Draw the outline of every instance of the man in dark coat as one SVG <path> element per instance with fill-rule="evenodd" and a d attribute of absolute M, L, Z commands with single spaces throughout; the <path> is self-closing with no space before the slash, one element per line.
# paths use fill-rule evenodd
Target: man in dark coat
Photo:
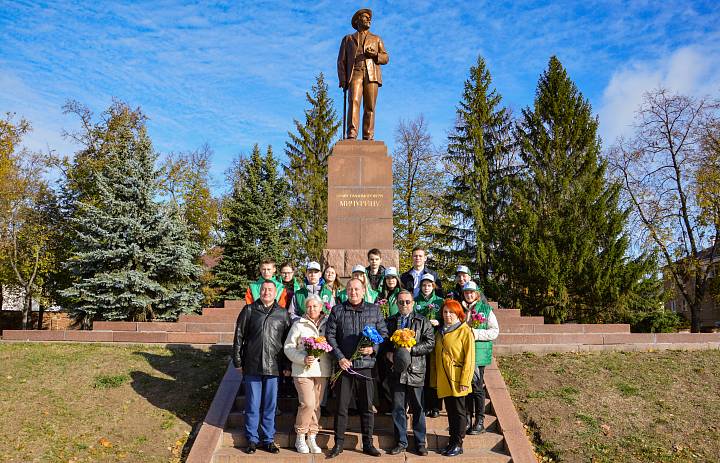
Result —
<path fill-rule="evenodd" d="M 257 445 L 271 453 L 278 453 L 280 449 L 274 444 L 275 424 L 275 414 L 277 403 L 277 393 L 279 376 L 287 362 L 283 352 L 284 342 L 291 325 L 291 319 L 287 311 L 279 306 L 275 299 L 276 293 L 276 284 L 269 280 L 262 283 L 258 300 L 247 306 L 240 312 L 236 325 L 233 349 L 233 362 L 243 375 L 245 386 L 245 431 L 249 445 L 244 451 L 249 454 L 255 453 Z M 258 424 L 263 434 L 263 443 L 259 439 Z"/>
<path fill-rule="evenodd" d="M 334 458 L 342 453 L 348 415 L 348 409 L 354 390 L 360 414 L 363 445 L 363 453 L 373 456 L 381 456 L 380 452 L 373 446 L 372 439 L 374 417 L 372 409 L 373 393 L 372 369 L 375 364 L 375 356 L 379 348 L 379 344 L 359 349 L 360 357 L 354 360 L 350 360 L 359 344 L 365 326 L 374 327 L 382 338 L 387 338 L 387 327 L 378 305 L 364 302 L 365 286 L 361 280 L 353 277 L 346 286 L 347 300 L 333 308 L 326 324 L 326 339 L 333 348 L 331 352 L 338 361 L 339 366 L 343 371 L 339 381 L 336 416 L 334 425 L 335 443 L 327 458 Z"/>
<path fill-rule="evenodd" d="M 412 251 L 413 268 L 402 274 L 400 279 L 402 287 L 412 292 L 414 298 L 417 298 L 420 291 L 420 287 L 422 276 L 427 273 L 433 275 L 435 283 L 437 287 L 435 291 L 437 295 L 442 297 L 444 293 L 443 292 L 441 280 L 436 272 L 431 270 L 426 267 L 427 255 L 426 251 L 420 247 L 415 247 Z"/>
<path fill-rule="evenodd" d="M 425 434 L 426 430 L 422 396 L 426 370 L 426 357 L 433 350 L 435 341 L 433 327 L 428 319 L 414 311 L 414 301 L 411 293 L 403 289 L 398 295 L 397 302 L 399 312 L 388 319 L 388 332 L 391 336 L 397 329 L 409 328 L 415 332 L 416 345 L 409 348 L 410 363 L 407 368 L 399 372 L 397 364 L 390 377 L 393 401 L 393 409 L 392 414 L 397 445 L 387 453 L 394 455 L 404 452 L 408 445 L 406 402 L 409 406 L 413 417 L 412 423 L 416 449 L 419 455 L 424 456 L 428 454 L 426 447 Z M 398 351 L 407 348 L 401 347 L 396 347 L 389 340 L 384 344 L 387 358 L 391 362 L 400 361 Z"/>

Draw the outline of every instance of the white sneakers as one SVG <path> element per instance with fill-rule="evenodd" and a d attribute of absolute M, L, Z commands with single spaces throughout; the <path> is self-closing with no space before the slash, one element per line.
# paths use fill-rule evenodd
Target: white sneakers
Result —
<path fill-rule="evenodd" d="M 296 437 L 295 447 L 298 452 L 302 454 L 306 454 L 310 452 L 310 450 L 305 440 L 306 435 L 304 434 L 297 434 Z"/>
<path fill-rule="evenodd" d="M 309 435 L 307 441 L 307 446 L 311 452 L 309 453 L 318 454 L 322 453 L 322 452 L 321 448 L 317 445 L 316 440 L 316 436 L 314 433 L 313 435 Z"/>

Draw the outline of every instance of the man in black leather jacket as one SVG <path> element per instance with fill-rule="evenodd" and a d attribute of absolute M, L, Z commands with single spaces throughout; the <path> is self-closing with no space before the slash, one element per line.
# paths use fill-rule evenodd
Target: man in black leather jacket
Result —
<path fill-rule="evenodd" d="M 346 286 L 347 300 L 333 308 L 326 324 L 326 335 L 328 342 L 333 348 L 332 353 L 338 361 L 339 366 L 344 371 L 339 380 L 337 407 L 334 430 L 335 444 L 327 458 L 333 458 L 342 453 L 348 414 L 349 405 L 354 389 L 361 418 L 361 428 L 363 435 L 363 453 L 373 456 L 380 456 L 380 452 L 373 446 L 372 439 L 374 416 L 372 410 L 373 391 L 372 370 L 379 345 L 360 349 L 361 358 L 350 360 L 362 337 L 361 333 L 366 325 L 373 326 L 384 339 L 388 336 L 385 322 L 378 306 L 364 301 L 365 284 L 360 279 L 351 279 Z"/>
<path fill-rule="evenodd" d="M 236 326 L 233 350 L 233 359 L 235 367 L 241 371 L 245 384 L 245 431 L 248 442 L 245 452 L 250 454 L 255 452 L 256 447 L 261 444 L 263 449 L 272 453 L 278 453 L 279 449 L 274 442 L 278 379 L 282 369 L 286 364 L 283 348 L 291 323 L 290 314 L 275 301 L 276 287 L 274 282 L 267 280 L 261 284 L 259 299 L 244 308 L 239 314 Z M 258 424 L 260 424 L 263 435 L 263 443 L 259 442 Z M 262 407 L 262 416 L 259 415 Z"/>
<path fill-rule="evenodd" d="M 414 301 L 411 293 L 403 289 L 397 296 L 398 312 L 387 320 L 388 332 L 391 336 L 397 329 L 408 328 L 414 331 L 416 344 L 409 349 L 410 363 L 406 370 L 399 373 L 393 371 L 390 375 L 391 388 L 393 400 L 393 409 L 392 413 L 397 446 L 387 453 L 394 455 L 401 453 L 408 447 L 406 402 L 409 406 L 413 417 L 413 429 L 417 453 L 422 456 L 427 455 L 425 436 L 426 427 L 422 396 L 426 370 L 426 357 L 433 350 L 435 341 L 433 327 L 428 319 L 414 311 Z M 405 347 L 395 347 L 389 339 L 383 345 L 383 351 L 390 362 L 397 360 L 396 352 Z"/>

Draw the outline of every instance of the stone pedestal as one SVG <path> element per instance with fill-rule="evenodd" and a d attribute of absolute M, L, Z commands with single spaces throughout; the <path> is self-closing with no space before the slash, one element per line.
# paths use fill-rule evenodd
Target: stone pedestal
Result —
<path fill-rule="evenodd" d="M 392 159 L 387 153 L 387 148 L 382 141 L 341 140 L 335 145 L 328 161 L 328 234 L 327 247 L 323 253 L 324 264 L 334 266 L 341 277 L 349 277 L 353 266 L 357 264 L 367 265 L 367 250 L 374 248 L 382 250 L 384 266 L 399 266 L 399 253 L 393 249 L 392 182 Z"/>

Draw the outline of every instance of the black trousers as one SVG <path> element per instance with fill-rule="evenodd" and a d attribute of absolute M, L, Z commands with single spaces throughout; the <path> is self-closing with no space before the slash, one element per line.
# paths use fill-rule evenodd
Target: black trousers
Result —
<path fill-rule="evenodd" d="M 471 417 L 479 418 L 481 422 L 484 418 L 485 400 L 484 377 L 484 366 L 476 366 L 473 376 L 472 383 L 472 390 L 467 399 L 467 410 L 469 421 Z"/>
<path fill-rule="evenodd" d="M 426 365 L 425 384 L 423 393 L 424 405 L 425 410 L 435 410 L 439 411 L 443 409 L 442 402 L 443 399 L 437 397 L 437 389 L 430 386 L 430 375 L 431 362 L 432 356 L 427 357 Z"/>
<path fill-rule="evenodd" d="M 358 410 L 360 414 L 361 428 L 363 436 L 363 448 L 372 444 L 372 438 L 374 422 L 374 415 L 372 411 L 373 392 L 374 388 L 373 384 L 374 380 L 343 372 L 339 380 L 339 386 L 337 389 L 337 409 L 334 424 L 335 446 L 343 443 L 347 426 L 348 416 L 348 409 L 350 404 L 351 398 L 355 397 Z M 371 369 L 354 369 L 359 374 L 372 378 Z"/>
<path fill-rule="evenodd" d="M 458 397 L 450 396 L 444 398 L 448 417 L 449 431 L 449 444 L 451 447 L 457 445 L 462 446 L 463 441 L 466 433 L 467 425 L 466 402 L 466 396 Z"/>

